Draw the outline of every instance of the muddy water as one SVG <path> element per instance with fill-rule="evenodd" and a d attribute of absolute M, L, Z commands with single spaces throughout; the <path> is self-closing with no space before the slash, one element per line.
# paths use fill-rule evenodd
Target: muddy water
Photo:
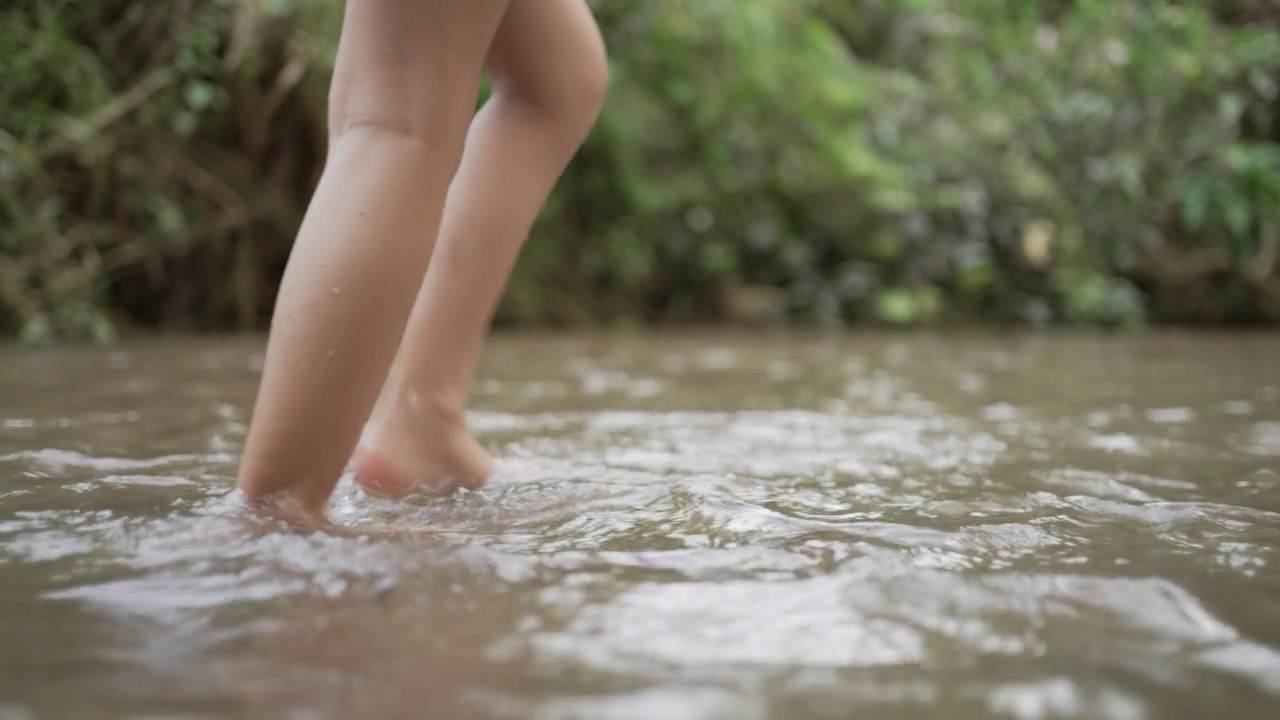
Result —
<path fill-rule="evenodd" d="M 401 527 L 395 535 L 297 534 L 245 520 L 227 499 L 261 359 L 259 340 L 162 340 L 104 350 L 0 351 L 0 718 L 839 718 L 1263 718 L 1280 712 L 1280 337 L 1152 335 L 1140 338 L 1062 337 L 715 337 L 621 341 L 503 337 L 491 344 L 471 421 L 485 445 L 501 456 L 527 458 L 524 471 L 477 493 L 412 505 L 365 498 L 343 479 L 332 516 L 352 528 Z"/>

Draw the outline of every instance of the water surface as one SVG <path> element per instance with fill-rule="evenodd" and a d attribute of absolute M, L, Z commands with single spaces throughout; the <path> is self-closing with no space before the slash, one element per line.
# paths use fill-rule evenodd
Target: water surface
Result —
<path fill-rule="evenodd" d="M 500 456 L 534 458 L 526 473 L 455 498 L 412 504 L 366 499 L 344 477 L 333 505 L 334 520 L 358 529 L 393 524 L 428 530 L 389 538 L 290 533 L 244 520 L 227 500 L 261 362 L 261 339 L 152 340 L 109 349 L 0 350 L 0 718 L 736 718 L 1115 718 L 1262 718 L 1280 713 L 1280 337 L 1158 334 L 1140 337 L 718 336 L 624 340 L 504 336 L 490 344 L 470 421 L 483 443 Z"/>

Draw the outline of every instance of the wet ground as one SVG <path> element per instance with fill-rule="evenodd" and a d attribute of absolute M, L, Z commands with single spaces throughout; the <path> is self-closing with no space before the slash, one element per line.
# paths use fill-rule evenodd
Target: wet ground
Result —
<path fill-rule="evenodd" d="M 614 340 L 506 336 L 491 343 L 471 419 L 478 436 L 496 455 L 535 458 L 532 469 L 477 493 L 412 505 L 365 498 L 344 478 L 332 509 L 335 520 L 358 529 L 393 525 L 421 530 L 384 537 L 292 533 L 244 519 L 227 500 L 261 361 L 261 339 L 154 340 L 108 349 L 0 350 L 0 718 L 589 718 L 593 719 L 1008 718 L 1260 718 L 1280 716 L 1280 336 L 1154 334 L 1140 337 L 724 336 Z"/>

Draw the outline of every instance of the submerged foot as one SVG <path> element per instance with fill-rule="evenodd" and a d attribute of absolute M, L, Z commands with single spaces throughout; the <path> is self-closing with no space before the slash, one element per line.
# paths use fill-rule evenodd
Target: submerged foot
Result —
<path fill-rule="evenodd" d="M 483 485 L 493 472 L 494 462 L 467 430 L 460 419 L 447 420 L 401 409 L 392 409 L 372 427 L 353 458 L 356 484 L 371 494 L 401 498 L 413 494 L 447 494 L 463 488 L 474 489 Z"/>

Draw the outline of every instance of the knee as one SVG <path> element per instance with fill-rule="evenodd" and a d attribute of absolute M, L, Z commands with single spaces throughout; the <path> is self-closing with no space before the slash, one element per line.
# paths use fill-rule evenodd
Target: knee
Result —
<path fill-rule="evenodd" d="M 506 72 L 496 68 L 491 74 L 494 98 L 533 115 L 553 126 L 556 132 L 579 144 L 595 123 L 607 97 L 609 86 L 609 66 L 603 40 L 597 35 L 586 49 L 579 54 L 574 63 L 545 68 L 535 73 L 523 69 L 518 72 Z"/>
<path fill-rule="evenodd" d="M 341 114 L 331 120 L 329 138 L 330 161 L 339 160 L 361 165 L 384 160 L 423 163 L 442 172 L 452 173 L 461 161 L 466 132 L 466 123 L 447 118 L 425 118 L 408 117 L 401 113 L 382 113 L 378 114 Z"/>
<path fill-rule="evenodd" d="M 594 124 L 606 101 L 610 82 L 610 74 L 607 54 L 601 39 L 585 63 L 572 74 L 572 86 L 566 89 L 564 102 L 566 114 L 572 116 L 581 121 L 588 127 Z"/>
<path fill-rule="evenodd" d="M 348 82 L 337 84 L 330 98 L 328 118 L 330 147 L 353 146 L 366 150 L 386 146 L 436 153 L 460 154 L 475 101 L 474 87 L 469 95 L 463 92 L 439 92 L 432 94 L 430 103 L 381 89 L 377 92 Z"/>

